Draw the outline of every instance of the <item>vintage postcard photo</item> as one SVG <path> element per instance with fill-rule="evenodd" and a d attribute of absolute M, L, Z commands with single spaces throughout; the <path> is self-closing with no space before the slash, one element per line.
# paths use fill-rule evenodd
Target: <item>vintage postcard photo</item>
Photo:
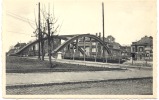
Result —
<path fill-rule="evenodd" d="M 2 13 L 3 22 L 2 25 L 3 76 L 3 97 L 6 98 L 157 98 L 157 57 L 156 53 L 157 39 L 157 0 L 3 0 L 2 3 L 3 8 Z"/>

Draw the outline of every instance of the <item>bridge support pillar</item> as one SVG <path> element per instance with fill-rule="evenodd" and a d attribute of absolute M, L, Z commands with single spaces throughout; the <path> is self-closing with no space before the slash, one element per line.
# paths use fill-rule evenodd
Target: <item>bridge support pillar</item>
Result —
<path fill-rule="evenodd" d="M 62 59 L 62 52 L 58 52 L 57 55 L 57 59 Z"/>

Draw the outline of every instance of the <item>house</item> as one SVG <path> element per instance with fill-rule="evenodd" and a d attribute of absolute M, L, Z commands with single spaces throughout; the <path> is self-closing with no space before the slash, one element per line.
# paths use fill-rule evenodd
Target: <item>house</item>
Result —
<path fill-rule="evenodd" d="M 11 49 L 5 54 L 8 56 L 11 54 L 15 53 L 15 49 L 11 48 L 13 49 Z"/>
<path fill-rule="evenodd" d="M 20 43 L 18 42 L 14 47 L 7 52 L 7 56 L 8 55 L 15 53 L 25 46 L 26 46 L 26 43 Z"/>
<path fill-rule="evenodd" d="M 131 55 L 131 46 L 121 46 L 121 53 L 122 57 L 126 59 L 130 59 Z"/>
<path fill-rule="evenodd" d="M 112 42 L 113 41 L 109 42 L 108 43 L 108 48 L 109 48 L 111 52 L 114 57 L 121 56 L 121 48 L 120 50 L 121 46 L 119 43 L 118 43 L 114 41 Z M 107 38 L 108 38 L 108 37 L 107 36 Z"/>
<path fill-rule="evenodd" d="M 135 42 L 132 42 L 131 49 L 131 53 L 136 55 L 135 56 L 134 58 L 137 60 L 143 60 L 147 59 L 148 60 L 152 60 L 153 54 L 153 38 L 151 35 L 150 37 L 146 36 L 144 37 L 142 37 L 139 41 Z"/>
<path fill-rule="evenodd" d="M 18 42 L 14 47 L 16 53 L 18 51 L 25 46 L 26 46 L 26 43 L 20 43 Z"/>

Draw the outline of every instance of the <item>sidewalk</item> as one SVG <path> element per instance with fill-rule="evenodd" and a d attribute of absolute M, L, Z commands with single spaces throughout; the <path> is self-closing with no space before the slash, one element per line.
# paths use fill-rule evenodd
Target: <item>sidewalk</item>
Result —
<path fill-rule="evenodd" d="M 152 70 L 145 70 L 131 69 L 127 69 L 129 70 L 119 71 L 104 71 L 86 72 L 56 72 L 38 73 L 7 73 L 6 76 L 6 86 L 21 86 L 25 85 L 25 86 L 30 85 L 34 85 L 51 84 L 59 84 L 63 83 L 78 82 L 96 81 L 109 80 L 125 79 L 134 78 L 141 78 L 152 77 Z"/>
<path fill-rule="evenodd" d="M 130 65 L 115 63 L 110 63 L 96 62 L 88 61 L 76 60 L 62 59 L 58 59 L 52 58 L 52 61 L 63 63 L 74 64 L 83 65 L 88 66 L 101 67 L 116 68 L 132 68 L 147 69 L 152 69 L 152 67 L 142 66 L 138 66 Z M 26 58 L 33 59 L 37 59 L 37 57 L 28 57 Z M 48 60 L 50 59 L 46 56 L 45 55 L 45 60 L 49 61 Z"/>
<path fill-rule="evenodd" d="M 73 60 L 63 59 L 57 60 L 59 59 L 54 59 L 52 60 L 58 62 L 63 63 L 76 64 L 89 66 L 100 67 L 116 68 L 133 68 L 148 69 L 152 69 L 152 67 L 142 66 L 128 65 L 124 64 L 112 63 L 107 63 L 97 62 L 87 61 Z M 48 60 L 47 57 L 46 60 Z"/>

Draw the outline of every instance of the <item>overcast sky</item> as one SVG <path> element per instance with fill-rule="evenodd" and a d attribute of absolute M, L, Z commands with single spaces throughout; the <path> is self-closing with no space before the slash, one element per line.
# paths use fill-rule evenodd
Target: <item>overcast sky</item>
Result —
<path fill-rule="evenodd" d="M 116 39 L 114 40 L 122 45 L 131 45 L 131 43 L 140 39 L 146 35 L 149 36 L 153 36 L 153 34 L 156 34 L 156 4 L 155 0 L 104 0 L 105 14 L 105 36 L 111 35 Z M 57 25 L 58 23 L 61 27 L 56 34 L 62 35 L 67 34 L 65 35 L 74 34 L 84 34 L 88 33 L 93 34 L 97 33 L 102 32 L 102 1 L 98 0 L 56 0 L 45 0 L 45 2 L 40 1 L 41 3 L 41 9 L 42 9 L 48 12 L 48 5 L 50 5 L 50 13 L 53 13 L 53 6 L 54 4 L 54 15 L 58 20 Z M 15 45 L 18 42 L 27 42 L 36 38 L 31 36 L 35 35 L 33 33 L 35 27 L 36 29 L 35 20 L 35 16 L 37 20 L 38 12 L 38 0 L 3 0 L 3 21 L 2 30 L 3 34 L 2 37 L 4 42 L 8 44 L 4 45 L 7 51 L 11 45 Z M 29 18 L 29 23 L 28 21 Z"/>

